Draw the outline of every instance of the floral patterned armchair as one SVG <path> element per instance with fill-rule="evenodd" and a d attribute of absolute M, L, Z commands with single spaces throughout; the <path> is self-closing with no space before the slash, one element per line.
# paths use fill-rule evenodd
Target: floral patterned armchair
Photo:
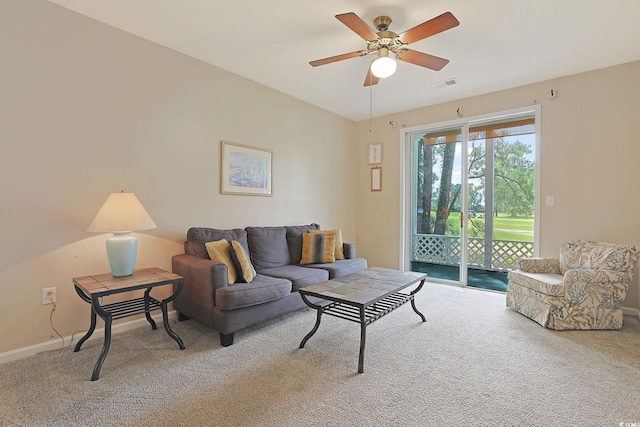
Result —
<path fill-rule="evenodd" d="M 524 258 L 520 260 L 520 270 L 510 272 L 506 300 L 507 306 L 535 321 L 545 327 L 556 330 L 579 329 L 618 329 L 622 327 L 623 316 L 621 307 L 638 261 L 639 251 L 635 246 L 577 240 L 563 245 L 560 249 L 560 259 L 532 258 Z"/>

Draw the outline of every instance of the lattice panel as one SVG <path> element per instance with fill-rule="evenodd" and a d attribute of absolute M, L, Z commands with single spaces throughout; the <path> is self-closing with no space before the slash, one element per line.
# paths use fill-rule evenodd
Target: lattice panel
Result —
<path fill-rule="evenodd" d="M 434 235 L 427 235 L 422 234 L 413 236 L 412 253 L 412 261 L 430 262 L 444 264 L 459 265 L 460 253 L 460 238 L 452 236 Z"/>
<path fill-rule="evenodd" d="M 487 241 L 481 238 L 468 238 L 468 265 L 489 270 L 510 271 L 518 268 L 518 260 L 523 257 L 533 257 L 533 243 L 527 242 L 499 240 Z M 419 234 L 412 237 L 412 261 L 427 262 L 452 265 L 459 265 L 460 255 L 460 238 L 454 236 L 432 235 Z"/>
<path fill-rule="evenodd" d="M 520 258 L 533 256 L 533 242 L 503 241 L 493 240 L 493 268 L 501 270 L 514 270 L 518 268 L 518 261 Z"/>
<path fill-rule="evenodd" d="M 485 268 L 485 240 L 477 238 L 468 238 L 468 246 L 469 250 L 468 255 L 468 265 L 474 267 Z"/>

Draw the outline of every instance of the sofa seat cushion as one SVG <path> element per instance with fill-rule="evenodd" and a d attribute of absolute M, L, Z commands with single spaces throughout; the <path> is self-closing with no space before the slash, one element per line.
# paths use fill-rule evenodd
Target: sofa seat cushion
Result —
<path fill-rule="evenodd" d="M 261 304 L 276 300 L 285 297 L 291 293 L 292 284 L 291 281 L 285 279 L 257 274 L 251 283 L 237 283 L 232 286 L 224 287 L 216 289 L 215 301 L 218 308 L 222 310 L 229 310 Z"/>
<path fill-rule="evenodd" d="M 246 227 L 247 236 L 250 252 L 250 257 L 254 267 L 259 272 L 263 269 L 283 266 L 290 264 L 290 257 L 286 234 L 286 229 L 283 225 L 282 227 Z"/>
<path fill-rule="evenodd" d="M 519 271 L 511 271 L 508 275 L 509 282 L 514 282 L 525 288 L 551 296 L 564 296 L 565 290 L 563 279 L 565 278 L 560 274 L 534 273 L 530 273 Z"/>
<path fill-rule="evenodd" d="M 329 280 L 361 271 L 362 270 L 367 269 L 367 260 L 362 258 L 354 258 L 350 259 L 337 260 L 333 263 L 310 264 L 306 267 L 326 270 L 329 274 Z"/>
<path fill-rule="evenodd" d="M 287 265 L 285 266 L 260 270 L 262 271 L 258 273 L 270 276 L 290 280 L 292 283 L 292 292 L 298 291 L 301 288 L 314 284 L 329 280 L 329 275 L 326 270 L 310 268 L 294 265 Z"/>

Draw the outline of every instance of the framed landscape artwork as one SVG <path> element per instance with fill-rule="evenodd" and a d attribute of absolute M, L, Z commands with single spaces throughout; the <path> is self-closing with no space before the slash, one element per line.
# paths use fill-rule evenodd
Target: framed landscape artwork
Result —
<path fill-rule="evenodd" d="M 221 175 L 221 194 L 249 195 L 260 196 L 272 196 L 272 151 L 221 141 Z"/>

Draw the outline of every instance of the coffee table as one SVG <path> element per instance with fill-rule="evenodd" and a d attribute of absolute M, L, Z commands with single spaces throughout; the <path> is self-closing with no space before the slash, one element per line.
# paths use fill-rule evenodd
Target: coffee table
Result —
<path fill-rule="evenodd" d="M 374 267 L 338 278 L 302 288 L 299 292 L 303 300 L 308 306 L 317 310 L 317 318 L 313 329 L 304 337 L 299 347 L 304 349 L 305 343 L 318 331 L 323 313 L 328 315 L 359 323 L 361 328 L 361 334 L 358 367 L 358 373 L 364 373 L 364 353 L 366 341 L 366 327 L 408 302 L 410 302 L 414 312 L 426 323 L 424 315 L 417 310 L 414 298 L 423 286 L 427 275 L 422 273 L 381 268 Z M 399 291 L 420 282 L 416 289 L 408 293 Z M 319 302 L 311 302 L 309 297 L 320 298 Z"/>

